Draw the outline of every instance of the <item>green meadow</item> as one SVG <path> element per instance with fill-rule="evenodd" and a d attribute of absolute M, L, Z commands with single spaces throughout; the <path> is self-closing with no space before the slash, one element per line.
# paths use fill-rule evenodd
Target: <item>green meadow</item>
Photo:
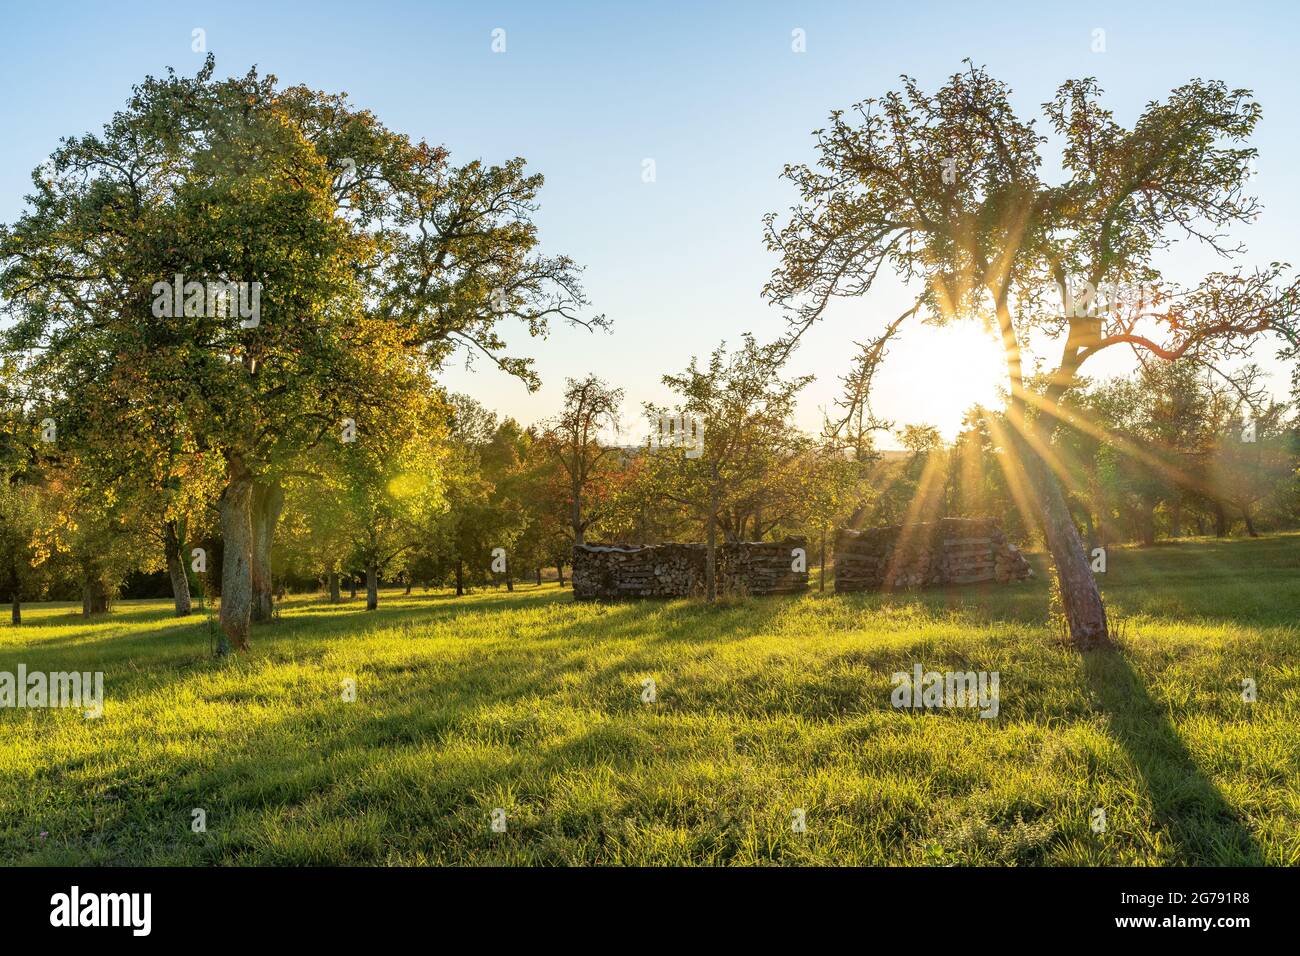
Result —
<path fill-rule="evenodd" d="M 748 865 L 1300 865 L 1300 534 L 1251 540 L 1190 539 L 1149 549 L 1112 549 L 1102 583 L 1121 649 L 1082 657 L 1060 645 L 1041 558 L 1031 583 L 905 594 L 757 599 L 702 603 L 575 604 L 570 591 L 551 584 L 468 594 L 382 592 L 379 611 L 302 596 L 284 602 L 277 622 L 254 629 L 251 655 L 226 662 L 211 657 L 212 623 L 203 613 L 177 620 L 166 601 L 123 601 L 105 618 L 87 620 L 70 604 L 29 605 L 21 627 L 0 627 L 0 671 L 104 671 L 104 714 L 94 721 L 71 709 L 0 709 L 0 859 L 9 864 Z M 968 709 L 906 711 L 891 706 L 892 673 L 923 669 L 1000 673 L 1000 710 L 995 720 Z M 206 814 L 206 832 L 192 831 L 195 808 Z M 505 810 L 505 833 L 490 826 L 496 808 Z M 1257 700 L 1243 700 L 1244 679 L 1255 682 Z M 655 702 L 642 701 L 645 680 L 654 680 Z M 355 681 L 356 701 L 343 700 L 346 681 Z M 801 808 L 806 831 L 791 825 Z"/>

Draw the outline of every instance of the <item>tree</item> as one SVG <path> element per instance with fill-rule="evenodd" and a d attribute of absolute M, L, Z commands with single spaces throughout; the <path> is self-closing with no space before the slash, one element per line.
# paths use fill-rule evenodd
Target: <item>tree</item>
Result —
<path fill-rule="evenodd" d="M 373 446 L 358 442 L 342 450 L 343 501 L 352 520 L 349 524 L 351 551 L 366 576 L 367 611 L 378 608 L 378 579 L 414 551 L 432 516 L 444 507 L 442 469 L 444 431 L 440 406 L 431 400 L 408 416 L 406 433 L 397 447 Z"/>
<path fill-rule="evenodd" d="M 916 302 L 894 323 L 923 317 L 932 322 L 984 321 L 998 331 L 1006 357 L 1012 443 L 1025 468 L 1055 570 L 1072 641 L 1081 650 L 1109 644 L 1106 613 L 1052 462 L 1059 403 L 1087 359 L 1118 344 L 1166 361 L 1185 356 L 1208 365 L 1243 353 L 1265 332 L 1295 329 L 1300 286 L 1285 284 L 1280 263 L 1251 273 L 1211 273 L 1196 287 L 1161 286 L 1154 255 L 1182 236 L 1231 255 L 1221 230 L 1255 218 L 1259 204 L 1245 192 L 1254 151 L 1246 145 L 1261 113 L 1249 92 L 1198 78 L 1174 90 L 1165 101 L 1150 103 L 1131 129 L 1122 128 L 1101 104 L 1095 79 L 1067 80 L 1042 110 L 1061 142 L 1066 182 L 1051 186 L 1040 177 L 1042 135 L 1014 114 L 1006 86 L 971 64 L 932 95 L 904 76 L 902 89 L 831 114 L 828 128 L 815 131 L 818 165 L 787 165 L 783 175 L 798 189 L 799 201 L 783 224 L 772 213 L 767 220 L 767 247 L 781 257 L 763 293 L 789 313 L 791 345 L 821 317 L 833 297 L 866 295 L 884 268 L 919 286 Z M 1060 348 L 1059 360 L 1038 389 L 1027 388 L 1023 354 L 1032 339 L 1047 338 Z M 1102 311 L 1097 290 L 1112 289 Z"/>
<path fill-rule="evenodd" d="M 426 547 L 440 558 L 436 566 L 451 574 L 458 597 L 469 587 L 492 579 L 495 548 L 504 549 L 508 568 L 512 546 L 524 527 L 525 517 L 509 496 L 509 478 L 517 462 L 518 425 L 512 421 L 498 422 L 497 417 L 469 396 L 457 394 L 448 396 L 452 411 L 445 463 L 445 497 L 447 506 L 433 522 L 426 536 Z M 494 479 L 503 483 L 499 490 Z"/>
<path fill-rule="evenodd" d="M 365 255 L 363 246 L 331 209 L 332 173 L 284 115 L 270 78 L 247 77 L 215 82 L 210 58 L 195 80 L 148 78 L 101 133 L 66 141 L 50 160 L 51 175 L 37 180 L 31 208 L 5 236 L 0 286 L 15 322 L 5 346 L 26 359 L 26 371 L 68 417 L 95 415 L 97 430 L 140 445 L 178 408 L 200 446 L 224 461 L 225 477 L 220 500 L 224 549 L 221 619 L 226 638 L 237 648 L 246 648 L 251 611 L 254 481 L 338 421 L 351 350 L 368 344 L 349 323 L 357 288 L 349 265 Z M 227 292 L 234 286 L 241 292 L 238 312 Z"/>
<path fill-rule="evenodd" d="M 1271 402 L 1253 413 L 1248 406 L 1234 409 L 1213 450 L 1210 464 L 1212 478 L 1220 499 L 1241 517 L 1250 536 L 1258 537 L 1252 511 L 1257 503 L 1279 492 L 1296 472 L 1296 461 L 1286 417 L 1289 407 L 1286 403 Z"/>
<path fill-rule="evenodd" d="M 584 495 L 591 484 L 599 479 L 602 465 L 616 457 L 617 448 L 600 442 L 604 434 L 616 433 L 623 391 L 609 386 L 593 374 L 581 380 L 567 379 L 562 413 L 544 430 L 543 440 L 550 453 L 562 467 L 568 480 L 569 519 L 574 545 L 583 545 L 586 530 L 599 516 L 600 508 L 584 503 Z"/>
<path fill-rule="evenodd" d="M 69 569 L 80 585 L 82 593 L 82 614 L 88 616 L 108 613 L 124 578 L 133 569 L 157 570 L 163 557 L 149 536 L 150 525 L 142 511 L 146 502 L 129 497 L 130 482 L 104 483 L 95 463 L 66 452 L 44 464 L 44 491 L 48 510 L 37 532 L 39 560 Z"/>
<path fill-rule="evenodd" d="M 747 333 L 739 350 L 729 354 L 724 343 L 711 354 L 707 366 L 702 369 L 694 357 L 685 372 L 663 376 L 662 382 L 678 395 L 676 410 L 679 421 L 692 422 L 703 431 L 699 445 L 688 453 L 676 442 L 654 454 L 654 485 L 660 498 L 684 507 L 703 525 L 706 537 L 706 589 L 709 602 L 717 597 L 716 549 L 719 530 L 732 541 L 744 532 L 737 522 L 728 532 L 723 513 L 745 499 L 762 501 L 753 491 L 767 486 L 779 464 L 805 450 L 807 440 L 792 424 L 795 399 L 813 376 L 782 379 L 779 375 L 788 352 L 783 344 L 761 346 Z M 663 416 L 668 410 L 651 405 L 646 408 L 651 417 Z"/>
<path fill-rule="evenodd" d="M 285 489 L 285 519 L 277 532 L 276 547 L 277 561 L 299 576 L 320 577 L 330 603 L 341 603 L 340 576 L 348 566 L 355 519 L 349 509 L 341 469 L 324 468 L 322 462 L 320 479 L 306 478 L 287 481 Z"/>
<path fill-rule="evenodd" d="M 21 475 L 8 474 L 0 476 L 0 590 L 11 602 L 11 623 L 16 626 L 21 624 L 21 603 L 35 595 L 36 587 L 41 576 L 43 557 L 38 550 L 39 530 L 46 518 L 39 486 L 25 482 Z"/>
<path fill-rule="evenodd" d="M 25 413 L 21 391 L 13 366 L 6 362 L 0 369 L 0 593 L 9 598 L 11 605 L 11 621 L 14 626 L 21 624 L 21 602 L 33 596 L 44 570 L 41 566 L 48 556 L 41 550 L 40 529 L 49 522 L 48 497 L 44 492 L 37 433 Z"/>
<path fill-rule="evenodd" d="M 545 335 L 552 319 L 601 328 L 604 317 L 582 320 L 576 312 L 586 305 L 572 260 L 539 255 L 531 216 L 542 180 L 517 159 L 500 166 L 450 166 L 446 150 L 389 131 L 371 114 L 351 108 L 343 98 L 296 87 L 280 89 L 274 76 L 248 75 L 217 81 L 211 56 L 195 78 L 147 78 L 101 134 L 66 140 L 33 179 L 37 189 L 20 221 L 0 232 L 0 293 L 13 323 L 4 333 L 5 352 L 20 360 L 40 399 L 69 416 L 94 414 L 99 431 L 138 445 L 178 408 L 198 450 L 222 461 L 222 648 L 247 649 L 250 623 L 270 614 L 272 547 L 287 479 L 301 476 L 313 450 L 365 416 L 380 430 L 407 398 L 370 377 L 396 360 L 444 363 L 457 348 L 472 348 L 535 387 L 529 360 L 505 355 L 499 322 L 518 318 L 530 336 Z"/>

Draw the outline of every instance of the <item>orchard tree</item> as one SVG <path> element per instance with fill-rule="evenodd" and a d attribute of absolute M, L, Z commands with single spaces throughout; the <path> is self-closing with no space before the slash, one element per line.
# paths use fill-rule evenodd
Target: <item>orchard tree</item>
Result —
<path fill-rule="evenodd" d="M 349 510 L 342 470 L 326 469 L 323 465 L 315 468 L 321 476 L 287 480 L 285 487 L 285 518 L 277 532 L 276 552 L 287 566 L 300 576 L 320 576 L 330 603 L 336 604 L 341 602 L 340 576 L 349 565 L 351 542 L 355 533 L 355 517 Z"/>
<path fill-rule="evenodd" d="M 1258 537 L 1253 510 L 1258 503 L 1271 497 L 1285 494 L 1297 467 L 1293 445 L 1294 437 L 1288 418 L 1289 404 L 1272 402 L 1256 410 L 1239 406 L 1227 420 L 1212 453 L 1211 472 L 1218 498 L 1242 519 L 1249 537 Z"/>
<path fill-rule="evenodd" d="M 0 369 L 0 596 L 7 596 L 11 604 L 11 621 L 14 626 L 21 624 L 21 605 L 23 600 L 34 597 L 46 570 L 43 566 L 48 554 L 42 553 L 39 530 L 49 522 L 48 497 L 43 486 L 38 432 L 24 409 L 23 390 L 11 364 L 5 363 Z"/>
<path fill-rule="evenodd" d="M 530 335 L 544 335 L 552 318 L 598 327 L 603 317 L 583 321 L 576 313 L 586 304 L 571 259 L 539 256 L 532 214 L 541 177 L 526 174 L 519 158 L 500 166 L 450 166 L 446 150 L 396 134 L 343 98 L 296 87 L 279 89 L 274 76 L 248 75 L 217 81 L 211 57 L 195 78 L 147 78 L 100 134 L 68 139 L 33 177 L 35 190 L 21 219 L 0 231 L 0 296 L 11 321 L 1 344 L 33 384 L 33 400 L 94 419 L 97 430 L 138 446 L 178 409 L 198 453 L 216 455 L 224 472 L 219 499 L 223 545 L 221 621 L 227 648 L 247 649 L 250 621 L 270 615 L 272 580 L 270 558 L 287 478 L 303 476 L 311 452 L 366 416 L 376 423 L 371 439 L 382 445 L 384 422 L 408 397 L 371 377 L 396 361 L 442 363 L 462 346 L 485 355 L 532 387 L 537 381 L 527 359 L 508 356 L 497 324 L 515 317 Z M 157 453 L 170 454 L 171 441 L 157 441 Z"/>
<path fill-rule="evenodd" d="M 349 373 L 352 350 L 367 343 L 349 332 L 358 290 L 351 267 L 367 250 L 332 208 L 333 174 L 277 105 L 272 77 L 213 81 L 211 59 L 195 80 L 148 78 L 100 134 L 65 140 L 36 182 L 30 208 L 2 239 L 0 283 L 13 323 L 4 345 L 26 360 L 26 371 L 55 406 L 95 418 L 95 430 L 142 446 L 177 409 L 203 450 L 221 458 L 225 473 L 220 498 L 223 557 L 221 623 L 231 645 L 246 649 L 251 611 L 254 480 L 341 418 L 339 377 Z M 240 309 L 217 289 L 241 291 Z"/>
<path fill-rule="evenodd" d="M 593 374 L 581 380 L 567 379 L 562 412 L 546 428 L 542 439 L 546 448 L 560 465 L 566 475 L 569 504 L 569 520 L 574 545 L 583 545 L 587 528 L 599 517 L 606 499 L 584 500 L 589 488 L 601 479 L 603 467 L 617 460 L 618 448 L 603 438 L 617 433 L 623 390 L 612 387 Z"/>
<path fill-rule="evenodd" d="M 378 607 L 378 585 L 380 576 L 398 568 L 415 551 L 433 515 L 445 509 L 441 461 L 444 451 L 444 433 L 430 403 L 409 418 L 409 430 L 397 447 L 371 447 L 360 441 L 343 450 L 343 500 L 351 517 L 351 555 L 365 573 L 368 611 Z"/>
<path fill-rule="evenodd" d="M 82 590 L 82 612 L 85 617 L 108 613 L 127 574 L 134 570 L 153 571 L 161 568 L 163 555 L 149 535 L 150 525 L 144 512 L 145 502 L 129 497 L 129 482 L 105 484 L 96 463 L 72 454 L 62 454 L 45 466 L 45 490 L 48 505 L 45 517 L 38 530 L 40 558 L 52 564 L 52 571 L 61 567 L 77 580 Z"/>
<path fill-rule="evenodd" d="M 0 473 L 0 593 L 8 598 L 11 604 L 11 623 L 16 626 L 21 624 L 21 605 L 24 600 L 36 597 L 41 580 L 45 577 L 44 557 L 40 549 L 40 529 L 48 517 L 40 486 L 25 480 L 20 473 Z"/>
<path fill-rule="evenodd" d="M 1261 113 L 1250 92 L 1196 78 L 1147 106 L 1131 128 L 1122 127 L 1103 105 L 1095 79 L 1068 80 L 1042 108 L 1049 127 L 1062 141 L 1063 182 L 1052 185 L 1041 176 L 1043 134 L 1012 110 L 1009 88 L 971 64 L 931 95 L 905 76 L 900 90 L 831 113 L 828 126 L 815 132 L 818 162 L 785 166 L 784 175 L 798 190 L 799 201 L 782 223 L 774 213 L 767 220 L 767 246 L 781 258 L 764 290 L 768 300 L 788 310 L 791 343 L 820 318 L 834 297 L 866 295 L 882 271 L 891 271 L 917 292 L 916 302 L 889 328 L 920 318 L 936 323 L 983 321 L 999 332 L 1006 360 L 1012 442 L 1026 465 L 1038 515 L 1053 560 L 1072 643 L 1081 650 L 1109 644 L 1106 613 L 1058 477 L 1049 463 L 1060 401 L 1089 357 L 1122 344 L 1161 361 L 1187 357 L 1210 366 L 1246 353 L 1266 332 L 1294 333 L 1300 300 L 1281 263 L 1250 272 L 1212 273 L 1190 288 L 1162 282 L 1156 256 L 1179 239 L 1202 243 L 1225 257 L 1239 250 L 1224 238 L 1225 229 L 1254 219 L 1260 207 L 1246 191 L 1255 150 L 1247 145 Z M 1039 389 L 1028 387 L 1023 367 L 1030 342 L 1051 341 L 1059 354 Z"/>
<path fill-rule="evenodd" d="M 771 480 L 780 462 L 799 454 L 806 440 L 792 424 L 796 396 L 813 376 L 784 379 L 779 376 L 789 350 L 781 343 L 759 346 L 752 335 L 746 334 L 741 348 L 730 354 L 723 343 L 712 354 L 703 368 L 694 357 L 685 372 L 663 376 L 663 383 L 678 396 L 675 409 L 677 419 L 703 428 L 695 447 L 675 441 L 653 454 L 653 485 L 660 500 L 681 506 L 704 527 L 706 539 L 706 585 L 708 601 L 717 597 L 717 538 L 720 531 L 731 541 L 743 530 L 734 524 L 729 534 L 724 516 L 746 500 L 753 501 L 753 490 Z M 652 418 L 663 417 L 670 410 L 648 404 L 646 411 Z"/>
<path fill-rule="evenodd" d="M 497 428 L 488 444 L 482 449 L 480 457 L 484 475 L 492 486 L 488 505 L 501 519 L 496 523 L 498 540 L 492 547 L 504 549 L 494 557 L 492 574 L 495 580 L 503 580 L 508 591 L 512 591 L 516 572 L 526 569 L 536 557 L 537 538 L 526 539 L 529 529 L 536 521 L 536 502 L 529 500 L 533 492 L 529 462 L 531 448 L 535 441 L 534 432 L 521 427 L 513 418 L 506 418 Z"/>
<path fill-rule="evenodd" d="M 433 523 L 427 535 L 428 545 L 440 558 L 438 565 L 452 573 L 457 596 L 464 595 L 467 586 L 483 583 L 491 579 L 495 548 L 505 549 L 508 571 L 511 549 L 523 528 L 524 518 L 516 509 L 503 505 L 493 478 L 500 479 L 515 453 L 508 448 L 512 441 L 501 433 L 518 431 L 514 422 L 500 423 L 495 415 L 469 396 L 455 394 L 448 397 L 452 410 L 445 462 L 445 496 L 447 507 Z"/>

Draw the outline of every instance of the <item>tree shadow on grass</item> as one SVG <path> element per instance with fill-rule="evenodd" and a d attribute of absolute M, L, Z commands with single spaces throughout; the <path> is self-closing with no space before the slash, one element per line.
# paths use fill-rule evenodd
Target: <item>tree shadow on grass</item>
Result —
<path fill-rule="evenodd" d="M 1108 717 L 1111 732 L 1137 768 L 1153 806 L 1156 822 L 1168 836 L 1180 865 L 1264 865 L 1263 855 L 1245 819 L 1230 805 L 1213 781 L 1203 773 L 1168 718 L 1165 706 L 1151 697 L 1141 677 L 1121 650 L 1092 652 L 1084 657 L 1084 673 L 1095 700 Z"/>

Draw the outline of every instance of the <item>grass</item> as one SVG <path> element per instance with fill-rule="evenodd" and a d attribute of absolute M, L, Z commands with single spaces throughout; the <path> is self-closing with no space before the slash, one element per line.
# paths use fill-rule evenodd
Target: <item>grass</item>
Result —
<path fill-rule="evenodd" d="M 377 613 L 305 598 L 286 602 L 279 622 L 255 629 L 251 656 L 231 663 L 212 660 L 204 617 L 174 620 L 166 602 L 123 602 L 108 618 L 87 624 L 72 605 L 30 605 L 19 628 L 0 627 L 0 670 L 104 670 L 105 716 L 89 721 L 73 710 L 0 710 L 0 861 L 22 864 L 894 864 L 1141 865 L 1300 864 L 1300 534 L 1253 540 L 1192 540 L 1150 549 L 1112 549 L 1103 589 L 1123 635 L 1121 652 L 1082 657 L 1056 644 L 1043 568 L 1029 584 L 910 594 L 756 599 L 709 607 L 684 601 L 619 605 L 581 604 L 553 585 L 470 595 L 384 593 Z M 987 721 L 970 709 L 909 712 L 891 707 L 891 674 L 920 662 L 926 670 L 997 670 L 1001 680 L 1000 715 Z M 498 806 L 507 812 L 507 832 L 492 832 L 489 817 Z M 207 833 L 191 832 L 192 809 L 206 810 Z M 357 702 L 342 701 L 341 681 L 357 681 Z M 657 703 L 640 700 L 646 677 L 656 681 Z M 1246 676 L 1258 684 L 1257 703 L 1241 699 Z M 805 809 L 806 833 L 791 828 L 795 808 Z M 1098 807 L 1107 814 L 1104 833 L 1089 826 Z"/>

